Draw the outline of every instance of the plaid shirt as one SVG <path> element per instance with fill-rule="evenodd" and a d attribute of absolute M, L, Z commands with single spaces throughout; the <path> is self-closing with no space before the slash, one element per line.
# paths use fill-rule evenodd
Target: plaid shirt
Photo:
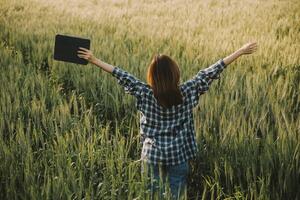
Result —
<path fill-rule="evenodd" d="M 200 95 L 205 93 L 214 79 L 220 79 L 220 74 L 226 66 L 222 58 L 215 63 L 209 67 L 201 70 L 191 79 L 180 85 L 180 89 L 183 96 L 183 103 L 167 109 L 160 106 L 157 101 L 150 86 L 129 73 L 116 66 L 111 74 L 117 78 L 118 83 L 124 88 L 125 92 L 132 95 L 137 99 L 136 104 L 137 108 L 140 112 L 140 124 L 141 144 L 143 145 L 141 155 L 141 160 L 154 164 L 176 165 L 196 157 L 197 145 L 195 141 L 195 134 L 192 109 L 198 104 L 199 98 Z"/>

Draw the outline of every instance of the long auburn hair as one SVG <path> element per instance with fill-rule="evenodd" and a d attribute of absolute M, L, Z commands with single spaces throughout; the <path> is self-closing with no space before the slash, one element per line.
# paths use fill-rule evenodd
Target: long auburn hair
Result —
<path fill-rule="evenodd" d="M 160 105 L 165 108 L 169 108 L 175 105 L 180 105 L 183 101 L 183 97 L 180 90 L 179 86 L 180 76 L 180 71 L 178 66 L 176 62 L 168 56 L 159 54 L 154 56 L 148 68 L 147 77 L 147 82 L 151 87 L 153 91 L 155 97 Z"/>

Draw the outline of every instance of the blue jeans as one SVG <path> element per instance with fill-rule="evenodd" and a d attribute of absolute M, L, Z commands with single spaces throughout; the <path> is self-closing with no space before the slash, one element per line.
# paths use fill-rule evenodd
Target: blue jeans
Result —
<path fill-rule="evenodd" d="M 187 177 L 189 170 L 189 165 L 188 161 L 177 165 L 164 165 L 158 164 L 160 165 L 149 164 L 145 162 L 147 161 L 142 161 L 141 169 L 142 175 L 146 175 L 146 177 L 151 181 L 147 185 L 148 191 L 150 189 L 151 199 L 158 195 L 159 199 L 164 199 L 166 196 L 166 186 L 170 188 L 171 192 L 172 199 L 179 199 L 185 194 L 187 187 Z"/>

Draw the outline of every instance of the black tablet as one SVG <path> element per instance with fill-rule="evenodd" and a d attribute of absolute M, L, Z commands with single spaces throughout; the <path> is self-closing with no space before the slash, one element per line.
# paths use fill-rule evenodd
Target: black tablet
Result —
<path fill-rule="evenodd" d="M 86 65 L 87 63 L 88 65 L 88 61 L 82 58 L 78 57 L 77 52 L 79 49 L 79 47 L 83 47 L 87 49 L 90 49 L 90 41 L 89 39 L 71 36 L 57 34 L 55 37 L 54 57 L 55 60 L 63 61 L 68 62 Z"/>

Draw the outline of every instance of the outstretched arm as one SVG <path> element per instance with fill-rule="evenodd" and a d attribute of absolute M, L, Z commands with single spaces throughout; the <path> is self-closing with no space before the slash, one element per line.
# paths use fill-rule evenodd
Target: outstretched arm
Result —
<path fill-rule="evenodd" d="M 257 47 L 257 46 L 256 42 L 250 42 L 245 44 L 240 48 L 228 56 L 222 59 L 221 59 L 209 67 L 201 70 L 198 73 L 196 77 L 196 80 L 198 77 L 199 81 L 196 82 L 199 82 L 204 81 L 205 85 L 209 86 L 212 82 L 213 80 L 218 79 L 220 78 L 220 74 L 223 70 L 225 68 L 231 63 L 235 60 L 242 55 L 249 54 L 250 54 L 256 51 Z M 205 87 L 203 87 L 206 89 L 209 89 Z"/>
<path fill-rule="evenodd" d="M 222 59 L 220 59 L 216 62 L 208 67 L 199 71 L 193 78 L 189 80 L 184 83 L 188 88 L 190 88 L 193 104 L 193 106 L 196 106 L 198 102 L 199 96 L 203 94 L 208 91 L 209 87 L 213 81 L 220 78 L 220 74 L 223 70 L 225 68 L 232 62 L 242 55 L 246 54 L 250 54 L 254 52 L 257 48 L 257 46 L 255 42 L 251 42 L 244 45 L 239 49 L 233 53 L 226 57 Z"/>
<path fill-rule="evenodd" d="M 130 94 L 140 99 L 142 96 L 142 92 L 145 84 L 133 75 L 117 66 L 114 66 L 106 63 L 95 57 L 91 51 L 87 49 L 80 47 L 79 47 L 78 54 L 79 52 L 78 57 L 84 58 L 85 59 L 89 61 L 90 63 L 95 65 L 107 72 L 111 73 L 118 81 L 118 82 L 125 90 L 125 92 Z"/>
<path fill-rule="evenodd" d="M 112 73 L 115 67 L 109 64 L 104 62 L 97 58 L 93 55 L 92 51 L 89 50 L 85 48 L 81 47 L 78 48 L 82 50 L 80 50 L 76 51 L 78 52 L 78 57 L 85 59 L 92 64 L 93 64 L 107 72 Z"/>
<path fill-rule="evenodd" d="M 239 49 L 233 53 L 223 59 L 224 62 L 226 66 L 233 62 L 235 60 L 242 55 L 249 54 L 250 54 L 256 51 L 257 49 L 257 43 L 255 42 L 249 42 L 244 45 Z"/>

